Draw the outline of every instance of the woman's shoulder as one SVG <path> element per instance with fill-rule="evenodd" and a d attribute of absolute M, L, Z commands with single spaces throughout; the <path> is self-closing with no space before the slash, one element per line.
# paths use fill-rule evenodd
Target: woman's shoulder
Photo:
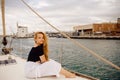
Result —
<path fill-rule="evenodd" d="M 33 47 L 34 48 L 38 47 L 37 43 L 36 45 L 35 43 Z"/>
<path fill-rule="evenodd" d="M 41 45 L 36 45 L 36 44 L 31 48 L 36 48 L 43 47 L 42 43 Z"/>

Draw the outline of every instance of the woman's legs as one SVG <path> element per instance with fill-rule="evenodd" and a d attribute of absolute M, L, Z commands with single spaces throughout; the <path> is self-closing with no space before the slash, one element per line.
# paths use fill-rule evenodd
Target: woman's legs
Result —
<path fill-rule="evenodd" d="M 63 68 L 61 68 L 60 74 L 64 75 L 66 78 L 75 78 L 76 76 L 76 75 L 68 71 Z"/>

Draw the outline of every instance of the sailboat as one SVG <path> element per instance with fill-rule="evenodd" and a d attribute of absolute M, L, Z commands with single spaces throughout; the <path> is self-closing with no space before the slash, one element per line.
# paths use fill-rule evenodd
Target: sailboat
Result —
<path fill-rule="evenodd" d="M 14 55 L 9 55 L 10 51 L 11 53 L 12 48 L 6 48 L 7 42 L 6 35 L 5 24 L 5 20 L 4 5 L 4 1 L 6 0 L 1 0 L 2 15 L 3 27 L 3 42 L 2 40 L 4 47 L 2 49 L 3 54 L 4 54 L 6 55 L 1 55 L 0 58 L 0 80 L 10 80 L 8 79 L 17 80 L 35 80 L 33 79 L 29 79 L 25 77 L 24 72 L 24 65 L 26 61 L 26 60 L 21 58 L 21 57 Z M 99 80 L 99 79 L 83 74 L 75 72 L 74 72 L 70 70 L 72 72 L 76 74 L 77 76 L 76 78 L 70 79 L 66 78 L 62 75 L 61 74 L 60 78 L 58 78 L 51 76 L 39 78 L 34 78 L 37 80 L 55 80 L 53 79 L 58 80 Z M 119 67 L 115 65 L 103 58 L 99 56 L 92 51 L 87 48 L 85 48 L 85 47 L 81 45 L 75 41 L 74 41 L 71 39 L 65 34 L 60 31 L 48 22 L 33 10 L 32 10 L 35 14 L 43 20 L 52 27 L 58 31 L 63 35 L 72 41 L 76 44 L 77 44 L 81 47 L 82 46 L 82 48 L 83 48 L 89 52 L 93 54 L 91 55 L 93 55 L 101 60 L 102 60 L 107 63 L 111 65 L 113 67 L 119 70 L 120 70 L 120 68 Z M 30 5 L 28 5 L 22 0 L 24 4 L 25 3 L 30 9 L 32 8 L 28 6 Z"/>
<path fill-rule="evenodd" d="M 5 23 L 5 10 L 4 10 L 5 8 L 4 3 L 5 5 L 5 0 L 1 0 L 1 6 L 2 10 L 1 8 L 2 13 L 2 17 L 3 29 L 3 39 L 2 43 L 4 47 L 2 49 L 2 53 L 4 54 L 0 55 L 0 80 L 10 80 L 8 79 L 15 80 L 35 80 L 33 79 L 29 79 L 25 77 L 24 72 L 24 65 L 26 61 L 26 60 L 19 57 L 20 56 L 13 55 L 11 54 L 10 56 L 10 53 L 12 49 L 13 48 L 6 48 L 7 42 L 6 36 Z M 76 72 L 72 72 L 74 73 L 78 76 L 75 78 L 69 80 L 73 80 L 97 80 L 99 79 L 89 76 L 88 76 L 84 74 L 80 74 Z M 38 78 L 34 78 L 37 80 L 54 80 L 52 79 L 59 80 L 67 80 L 69 79 L 65 78 L 62 74 L 59 78 L 48 76 L 49 77 Z"/>

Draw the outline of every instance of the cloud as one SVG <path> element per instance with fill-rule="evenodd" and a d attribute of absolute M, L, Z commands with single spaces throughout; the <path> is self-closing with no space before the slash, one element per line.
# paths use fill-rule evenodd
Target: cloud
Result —
<path fill-rule="evenodd" d="M 91 24 L 97 22 L 103 22 L 107 21 L 107 22 L 111 21 L 115 22 L 120 15 L 120 5 L 119 7 L 120 0 L 59 0 L 61 1 L 55 0 L 25 0 L 29 5 L 43 17 L 48 21 L 61 30 L 66 31 L 73 30 L 72 27 L 75 26 L 85 24 Z M 14 29 L 14 28 L 16 29 L 16 24 L 18 21 L 19 25 L 24 25 L 29 27 L 29 32 L 31 32 L 41 29 L 39 30 L 47 31 L 51 30 L 49 31 L 55 30 L 53 29 L 43 21 L 40 19 L 30 10 L 20 1 L 22 0 L 6 0 L 6 27 L 12 26 L 11 27 Z M 0 27 L 0 31 L 2 31 L 1 29 Z M 14 32 L 16 32 L 16 30 L 15 29 Z M 9 34 L 9 31 L 8 32 Z"/>

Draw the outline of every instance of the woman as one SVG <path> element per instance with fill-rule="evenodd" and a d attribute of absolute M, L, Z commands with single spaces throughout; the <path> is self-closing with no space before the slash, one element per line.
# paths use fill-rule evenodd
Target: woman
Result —
<path fill-rule="evenodd" d="M 75 78 L 75 74 L 71 73 L 68 71 L 62 68 L 60 63 L 57 62 L 53 60 L 49 59 L 48 54 L 48 44 L 46 35 L 42 32 L 36 32 L 34 35 L 34 42 L 35 40 L 34 48 L 33 46 L 28 56 L 27 62 L 25 66 L 25 73 L 26 77 L 31 78 L 41 77 L 48 76 L 53 76 L 53 75 L 57 77 L 59 77 L 59 74 L 61 74 L 65 76 L 67 78 Z"/>

